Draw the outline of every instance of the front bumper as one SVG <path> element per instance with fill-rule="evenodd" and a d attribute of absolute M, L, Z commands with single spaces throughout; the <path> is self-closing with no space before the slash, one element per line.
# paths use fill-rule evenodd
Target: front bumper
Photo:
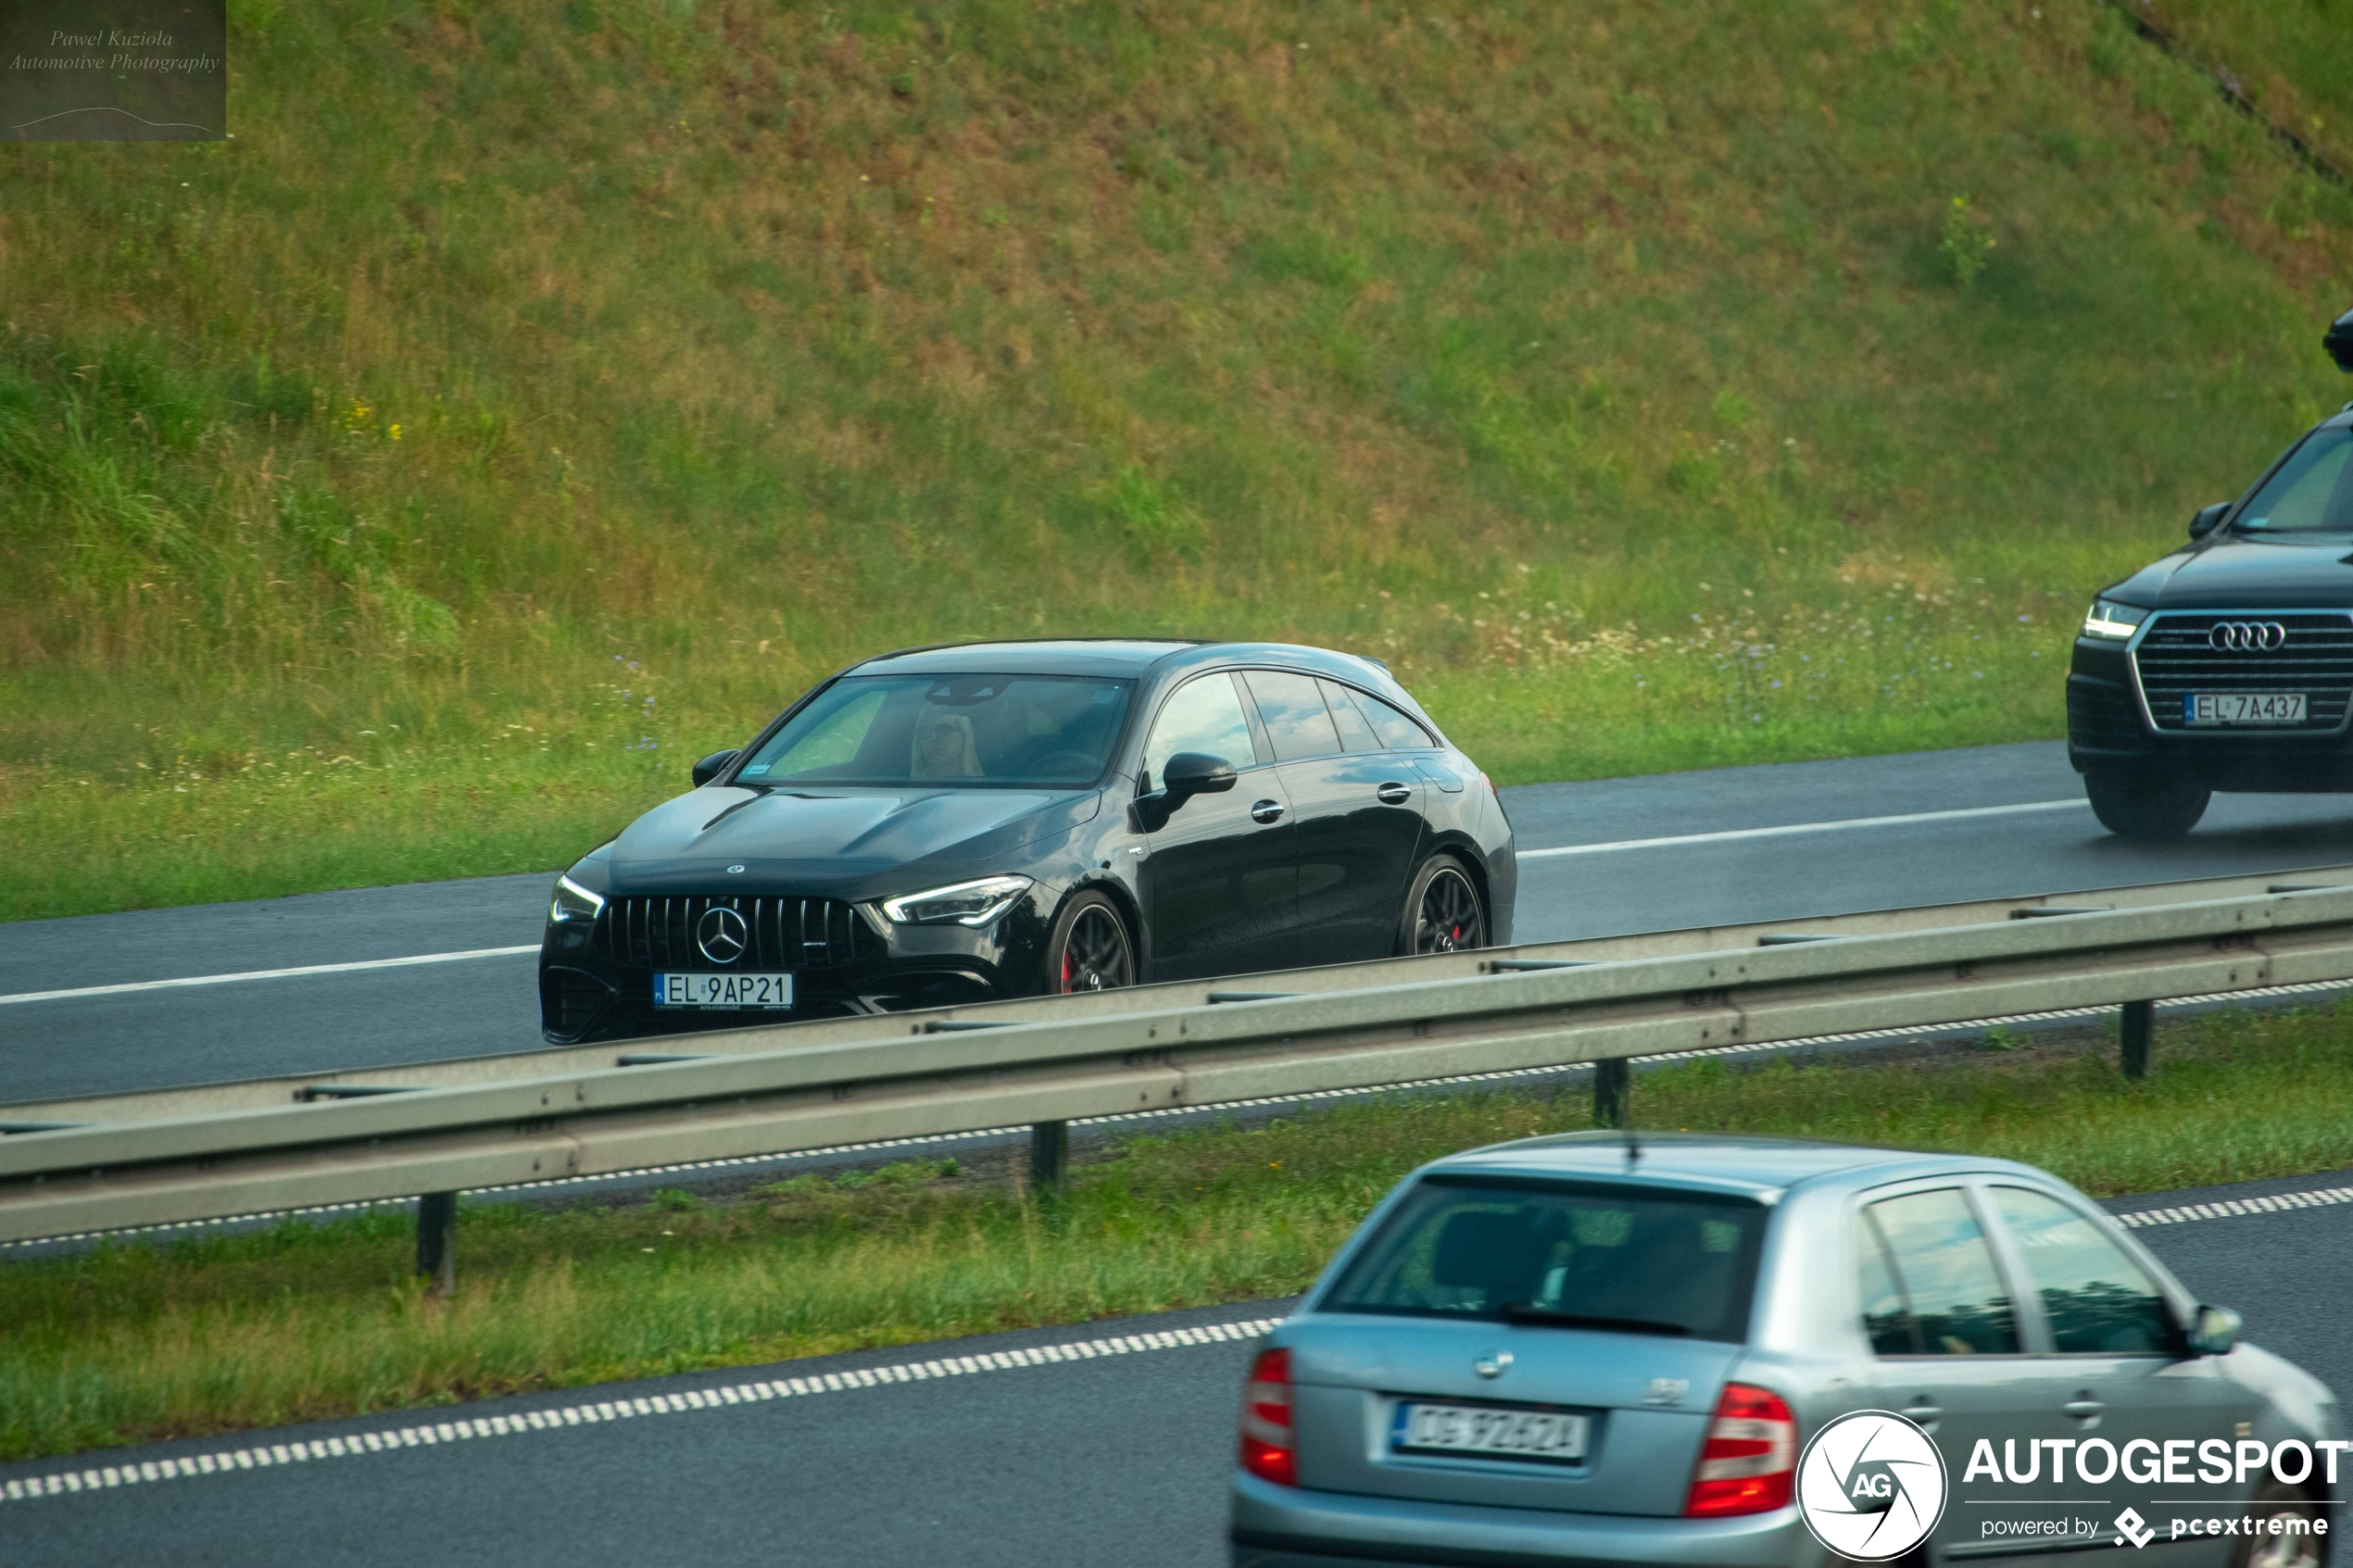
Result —
<path fill-rule="evenodd" d="M 1436 1568 L 1818 1568 L 1828 1556 L 1803 1526 L 1793 1507 L 1744 1518 L 1701 1520 L 1557 1512 L 1406 1500 L 1279 1486 L 1238 1471 L 1233 1477 L 1231 1540 L 1232 1568 L 1367 1568 L 1418 1564 Z"/>
<path fill-rule="evenodd" d="M 947 924 L 898 925 L 869 921 L 864 916 L 813 962 L 795 962 L 754 956 L 731 967 L 712 964 L 681 943 L 672 944 L 666 961 L 643 941 L 613 928 L 618 900 L 592 922 L 548 922 L 542 939 L 540 983 L 543 1036 L 556 1044 L 745 1027 L 820 1018 L 968 1004 L 1031 993 L 1038 989 L 1055 893 L 1042 884 L 986 927 Z M 653 1006 L 654 975 L 662 972 L 724 972 L 781 969 L 794 974 L 794 1005 L 788 1010 L 667 1010 Z M 726 895 L 676 895 L 681 902 Z"/>
<path fill-rule="evenodd" d="M 2353 737 L 2341 731 L 2267 734 L 2254 730 L 2159 731 L 2151 726 L 2124 644 L 2078 639 L 2066 688 L 2069 759 L 2076 771 L 2111 771 L 2131 776 L 2179 780 L 2226 792 L 2330 793 L 2353 790 Z"/>

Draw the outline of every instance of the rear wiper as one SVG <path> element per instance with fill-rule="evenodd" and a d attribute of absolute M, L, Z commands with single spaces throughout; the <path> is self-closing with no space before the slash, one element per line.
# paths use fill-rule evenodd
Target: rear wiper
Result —
<path fill-rule="evenodd" d="M 1500 1317 L 1508 1322 L 1687 1337 L 1691 1331 L 1685 1324 L 1628 1317 L 1580 1314 L 1519 1302 L 1510 1302 L 1498 1309 Z"/>

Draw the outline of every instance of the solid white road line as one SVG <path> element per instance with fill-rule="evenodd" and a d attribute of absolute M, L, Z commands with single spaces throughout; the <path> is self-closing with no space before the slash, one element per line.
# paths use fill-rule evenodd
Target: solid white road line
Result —
<path fill-rule="evenodd" d="M 1705 833 L 1652 838 L 1520 850 L 1516 859 L 1526 860 L 1831 832 L 1887 827 L 2086 808 L 2089 801 L 2081 797 L 1983 808 L 1955 809 Z"/>
<path fill-rule="evenodd" d="M 26 1003 L 311 975 L 379 970 L 526 954 L 540 950 L 537 943 L 528 945 L 305 966 L 266 971 L 235 972 L 36 992 L 0 995 L 0 1005 Z"/>
<path fill-rule="evenodd" d="M 90 1468 L 40 1473 L 0 1480 L 0 1499 L 19 1501 L 161 1480 L 225 1474 L 289 1463 L 346 1458 L 480 1437 L 516 1436 L 648 1415 L 711 1411 L 782 1399 L 857 1391 L 900 1384 L 1254 1339 L 1275 1328 L 1279 1319 L 1256 1319 L 821 1374 L 635 1398 L 598 1400 L 341 1436 Z"/>
<path fill-rule="evenodd" d="M 1894 826 L 2086 807 L 2086 799 L 2073 799 L 1927 812 L 1522 850 L 1517 857 L 1525 860 L 1846 830 Z M 0 995 L 0 1005 L 38 1002 L 170 988 L 219 985 L 297 976 L 346 972 L 517 955 L 538 950 L 531 945 L 350 962 L 6 995 Z"/>

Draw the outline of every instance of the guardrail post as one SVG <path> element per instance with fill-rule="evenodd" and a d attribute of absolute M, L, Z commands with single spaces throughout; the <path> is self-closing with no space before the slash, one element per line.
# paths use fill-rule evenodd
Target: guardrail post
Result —
<path fill-rule="evenodd" d="M 2144 1079 L 2146 1075 L 2153 1028 L 2153 1001 L 2125 1001 L 2120 1008 L 2120 1069 L 2124 1079 L 2136 1081 Z"/>
<path fill-rule="evenodd" d="M 1615 1058 L 1596 1061 L 1594 1082 L 1594 1120 L 1597 1126 L 1622 1127 L 1627 1124 L 1628 1106 L 1630 1091 L 1630 1067 L 1628 1059 Z"/>
<path fill-rule="evenodd" d="M 1033 1188 L 1043 1190 L 1057 1187 L 1063 1183 L 1068 1164 L 1068 1123 L 1059 1120 L 1035 1123 L 1032 1127 L 1028 1177 Z"/>
<path fill-rule="evenodd" d="M 417 1273 L 428 1280 L 428 1293 L 446 1297 L 454 1290 L 455 1229 L 458 1193 L 451 1191 L 422 1194 L 419 1198 Z"/>

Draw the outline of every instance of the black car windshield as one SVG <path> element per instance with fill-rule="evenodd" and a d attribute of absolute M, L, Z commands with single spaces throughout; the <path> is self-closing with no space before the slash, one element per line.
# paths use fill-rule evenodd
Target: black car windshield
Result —
<path fill-rule="evenodd" d="M 1733 1341 L 1744 1340 L 1755 1265 L 1768 1211 L 1757 1204 L 1652 1189 L 1440 1176 L 1426 1177 L 1394 1210 L 1319 1305 L 1319 1311 L 1515 1321 Z"/>
<path fill-rule="evenodd" d="M 1088 783 L 1101 773 L 1129 702 L 1132 682 L 1091 677 L 980 674 L 847 677 L 824 690 L 764 743 L 736 775 L 741 784 L 922 784 L 952 787 L 1070 785 Z"/>
<path fill-rule="evenodd" d="M 2233 528 L 2249 532 L 2300 532 L 2353 533 L 2353 429 L 2335 427 L 2313 432 L 2292 453 L 2241 511 Z"/>

